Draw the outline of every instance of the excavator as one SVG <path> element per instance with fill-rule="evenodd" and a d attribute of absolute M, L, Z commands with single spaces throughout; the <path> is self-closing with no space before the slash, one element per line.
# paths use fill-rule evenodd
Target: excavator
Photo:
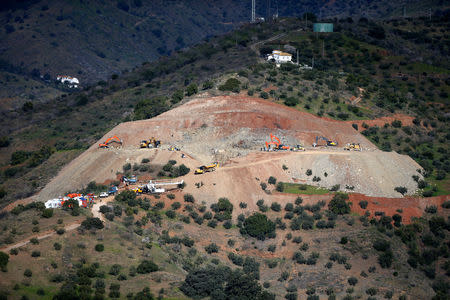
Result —
<path fill-rule="evenodd" d="M 104 143 L 100 143 L 99 146 L 99 148 L 109 148 L 111 143 L 116 143 L 122 145 L 123 145 L 123 143 L 121 139 L 116 136 L 115 136 L 108 138 Z"/>
<path fill-rule="evenodd" d="M 344 148 L 344 150 L 352 151 L 350 150 L 357 151 L 362 151 L 362 148 L 360 144 L 358 143 L 348 143 Z"/>
<path fill-rule="evenodd" d="M 272 134 L 270 134 L 271 141 L 269 142 L 266 141 L 265 143 L 266 147 L 266 150 L 269 151 L 269 149 L 273 149 L 274 151 L 283 150 L 288 150 L 291 148 L 288 146 L 282 145 L 280 139 Z M 273 147 L 269 146 L 271 145 L 275 145 Z"/>
<path fill-rule="evenodd" d="M 319 140 L 324 140 L 326 142 L 326 146 L 337 146 L 338 144 L 337 142 L 329 140 L 325 137 L 321 136 L 316 136 L 315 141 L 312 146 L 315 147 L 319 146 L 318 143 Z"/>
<path fill-rule="evenodd" d="M 207 172 L 210 172 L 215 171 L 216 167 L 219 167 L 219 163 L 217 162 L 215 162 L 211 164 L 206 166 L 202 166 L 195 170 L 194 174 L 198 175 L 199 174 L 203 174 Z"/>

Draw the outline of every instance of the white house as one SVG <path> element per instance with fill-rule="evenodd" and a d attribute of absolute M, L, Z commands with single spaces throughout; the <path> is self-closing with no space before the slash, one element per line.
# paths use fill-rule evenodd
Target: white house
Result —
<path fill-rule="evenodd" d="M 273 49 L 272 54 L 268 55 L 267 59 L 270 61 L 272 59 L 274 59 L 277 64 L 281 63 L 292 62 L 292 55 L 289 53 L 283 52 L 279 50 L 274 50 Z"/>
<path fill-rule="evenodd" d="M 77 88 L 79 84 L 79 80 L 77 78 L 64 75 L 60 75 L 58 76 L 57 77 L 57 81 L 59 81 L 64 84 L 69 84 L 67 85 L 71 88 Z"/>

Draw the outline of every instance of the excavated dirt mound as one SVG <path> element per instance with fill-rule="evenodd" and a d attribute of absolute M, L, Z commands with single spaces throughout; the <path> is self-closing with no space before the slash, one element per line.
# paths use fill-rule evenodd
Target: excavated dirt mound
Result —
<path fill-rule="evenodd" d="M 161 165 L 172 159 L 185 164 L 192 170 L 201 165 L 217 160 L 222 164 L 215 172 L 200 175 L 188 174 L 183 178 L 187 184 L 185 191 L 194 195 L 197 200 L 212 204 L 220 197 L 227 197 L 237 205 L 241 202 L 247 202 L 250 208 L 256 208 L 256 201 L 262 198 L 272 201 L 284 202 L 291 201 L 294 196 L 285 196 L 277 193 L 269 194 L 262 190 L 260 184 L 272 176 L 283 182 L 299 182 L 327 187 L 339 184 L 342 190 L 353 187 L 352 191 L 371 196 L 400 197 L 393 189 L 397 186 L 404 186 L 412 193 L 417 187 L 411 176 L 416 174 L 420 166 L 409 157 L 392 152 L 381 152 L 363 136 L 346 123 L 318 117 L 260 99 L 239 95 L 195 99 L 153 119 L 123 123 L 119 125 L 102 138 L 99 143 L 112 136 L 116 135 L 122 139 L 124 144 L 122 149 L 99 149 L 97 143 L 64 168 L 35 198 L 45 200 L 86 186 L 90 181 L 103 182 L 116 179 L 116 175 L 125 163 L 140 163 L 143 158 L 150 158 L 150 164 Z M 292 145 L 301 144 L 309 146 L 307 152 L 261 152 L 260 149 L 269 138 L 270 133 L 277 135 L 284 144 Z M 351 141 L 359 143 L 364 147 L 362 152 L 344 151 L 341 146 L 333 148 L 314 148 L 310 147 L 317 135 L 324 136 L 337 141 L 341 145 Z M 163 145 L 160 149 L 139 149 L 139 142 L 153 136 L 161 140 Z M 166 150 L 169 145 L 179 146 L 188 157 L 181 158 L 181 152 L 173 152 Z M 308 169 L 312 170 L 312 176 L 305 175 Z M 313 181 L 314 176 L 320 177 L 320 181 Z M 269 190 L 274 190 L 274 186 L 269 186 Z M 282 169 L 284 164 L 288 170 Z"/>

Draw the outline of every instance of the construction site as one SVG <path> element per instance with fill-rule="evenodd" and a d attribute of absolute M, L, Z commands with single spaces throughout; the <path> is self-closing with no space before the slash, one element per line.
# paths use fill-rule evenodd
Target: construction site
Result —
<path fill-rule="evenodd" d="M 416 191 L 417 183 L 412 179 L 413 175 L 420 176 L 420 166 L 408 156 L 379 150 L 348 123 L 319 117 L 257 98 L 240 95 L 211 97 L 201 96 L 152 119 L 122 123 L 109 132 L 95 144 L 68 165 L 33 199 L 45 201 L 82 188 L 90 182 L 107 183 L 116 180 L 124 164 L 138 164 L 145 158 L 152 164 L 161 166 L 173 159 L 190 168 L 191 172 L 177 179 L 172 186 L 176 188 L 180 182 L 184 182 L 184 192 L 193 194 L 196 198 L 208 204 L 219 197 L 228 197 L 235 205 L 245 200 L 251 208 L 262 197 L 283 202 L 283 196 L 287 199 L 292 196 L 277 193 L 267 194 L 259 184 L 272 175 L 282 182 L 306 184 L 330 189 L 338 184 L 342 192 L 362 194 L 371 197 L 402 198 L 401 194 L 394 189 L 399 186 L 406 187 L 410 195 Z M 158 178 L 147 177 L 133 182 L 140 192 L 145 185 L 147 192 L 162 191 L 156 187 L 149 188 L 149 184 Z M 201 188 L 195 186 L 201 181 Z M 309 169 L 313 176 L 307 175 Z"/>

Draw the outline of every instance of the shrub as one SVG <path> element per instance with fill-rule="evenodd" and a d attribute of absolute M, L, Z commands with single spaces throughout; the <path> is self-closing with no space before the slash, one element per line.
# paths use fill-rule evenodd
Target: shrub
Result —
<path fill-rule="evenodd" d="M 10 250 L 10 255 L 18 255 L 19 251 L 18 248 L 14 248 Z"/>
<path fill-rule="evenodd" d="M 238 79 L 234 78 L 229 78 L 223 85 L 219 86 L 219 90 L 224 91 L 240 92 L 240 86 L 241 82 Z"/>
<path fill-rule="evenodd" d="M 41 255 L 40 251 L 35 250 L 35 252 L 34 250 L 31 254 L 32 257 L 40 257 Z"/>
<path fill-rule="evenodd" d="M 336 193 L 331 200 L 328 205 L 329 210 L 336 214 L 341 214 L 341 215 L 350 213 L 350 209 L 349 204 L 344 201 L 348 199 L 348 195 L 343 193 Z"/>
<path fill-rule="evenodd" d="M 285 206 L 285 211 L 292 212 L 294 208 L 294 205 L 291 203 L 287 203 Z"/>
<path fill-rule="evenodd" d="M 53 215 L 53 209 L 51 208 L 46 208 L 48 209 L 44 209 L 42 212 L 42 217 L 47 218 L 51 218 Z"/>
<path fill-rule="evenodd" d="M 145 260 L 138 265 L 138 266 L 136 270 L 139 274 L 145 274 L 158 271 L 159 268 L 158 267 L 153 261 Z"/>
<path fill-rule="evenodd" d="M 343 244 L 344 245 L 348 243 L 348 238 L 344 236 L 344 237 L 341 238 L 340 243 L 341 244 Z"/>
<path fill-rule="evenodd" d="M 300 236 L 298 236 L 294 238 L 293 241 L 295 243 L 300 244 L 302 241 L 302 237 Z"/>
<path fill-rule="evenodd" d="M 271 209 L 276 212 L 282 211 L 281 210 L 281 205 L 278 203 L 277 202 L 273 202 L 271 205 Z"/>
<path fill-rule="evenodd" d="M 428 205 L 425 209 L 425 211 L 426 213 L 435 214 L 437 213 L 437 206 L 433 205 L 429 206 Z"/>
<path fill-rule="evenodd" d="M 247 218 L 246 218 L 240 231 L 242 235 L 243 234 L 247 234 L 258 239 L 263 240 L 268 237 L 270 238 L 275 236 L 275 225 L 272 221 L 267 218 L 267 216 L 259 213 L 255 213 Z"/>
<path fill-rule="evenodd" d="M 358 280 L 356 277 L 351 277 L 349 278 L 348 279 L 348 283 L 353 286 L 357 284 Z"/>
<path fill-rule="evenodd" d="M 370 288 L 366 290 L 366 294 L 371 295 L 369 296 L 374 296 L 376 295 L 378 291 L 377 289 L 372 287 L 373 288 Z"/>
<path fill-rule="evenodd" d="M 307 169 L 306 174 L 307 176 L 311 176 L 312 174 L 312 170 L 311 169 Z"/>
<path fill-rule="evenodd" d="M 61 250 L 62 246 L 62 245 L 58 243 L 54 243 L 54 245 L 53 245 L 55 250 Z"/>
<path fill-rule="evenodd" d="M 122 267 L 118 264 L 115 264 L 111 266 L 109 272 L 110 275 L 117 275 L 119 274 Z"/>
<path fill-rule="evenodd" d="M 216 228 L 217 226 L 217 221 L 215 220 L 211 220 L 207 223 L 207 227 L 208 226 L 212 228 Z"/>
<path fill-rule="evenodd" d="M 232 222 L 229 220 L 228 220 L 223 224 L 225 225 L 223 225 L 225 229 L 230 229 L 232 226 Z"/>
<path fill-rule="evenodd" d="M 30 269 L 26 269 L 24 272 L 24 276 L 28 277 L 32 277 L 32 271 Z"/>
<path fill-rule="evenodd" d="M 98 252 L 103 252 L 104 250 L 104 245 L 102 244 L 96 244 L 95 246 L 95 250 Z"/>
<path fill-rule="evenodd" d="M 277 180 L 275 177 L 271 176 L 270 176 L 268 180 L 268 183 L 274 185 L 276 184 Z"/>
<path fill-rule="evenodd" d="M 239 202 L 241 203 L 239 205 L 241 209 L 243 209 L 247 208 L 247 203 L 243 202 Z"/>
<path fill-rule="evenodd" d="M 9 259 L 9 255 L 6 253 L 0 251 L 0 269 L 4 272 L 8 269 L 6 269 Z"/>
<path fill-rule="evenodd" d="M 100 229 L 104 228 L 103 222 L 98 218 L 96 217 L 87 217 L 81 224 L 82 227 L 89 230 L 90 229 Z"/>
<path fill-rule="evenodd" d="M 262 190 L 266 190 L 267 186 L 267 185 L 265 182 L 261 182 L 260 185 L 262 189 Z"/>
<path fill-rule="evenodd" d="M 219 251 L 219 247 L 214 243 L 212 243 L 210 244 L 205 247 L 205 251 L 209 254 L 213 253 L 217 253 Z"/>
<path fill-rule="evenodd" d="M 194 203 L 195 199 L 194 198 L 191 194 L 185 194 L 184 197 L 184 201 L 187 202 Z"/>
<path fill-rule="evenodd" d="M 376 239 L 373 244 L 373 248 L 377 250 L 378 251 L 388 251 L 386 250 L 390 249 L 390 242 L 386 240 L 380 239 Z"/>
<path fill-rule="evenodd" d="M 277 187 L 276 185 L 276 190 L 279 192 L 283 192 L 284 190 L 284 186 L 282 182 L 278 182 Z"/>
<path fill-rule="evenodd" d="M 394 190 L 403 195 L 405 195 L 407 193 L 407 189 L 406 187 L 398 186 L 400 187 L 395 187 Z"/>
<path fill-rule="evenodd" d="M 359 204 L 362 209 L 366 209 L 368 205 L 368 202 L 366 201 L 360 201 Z"/>

